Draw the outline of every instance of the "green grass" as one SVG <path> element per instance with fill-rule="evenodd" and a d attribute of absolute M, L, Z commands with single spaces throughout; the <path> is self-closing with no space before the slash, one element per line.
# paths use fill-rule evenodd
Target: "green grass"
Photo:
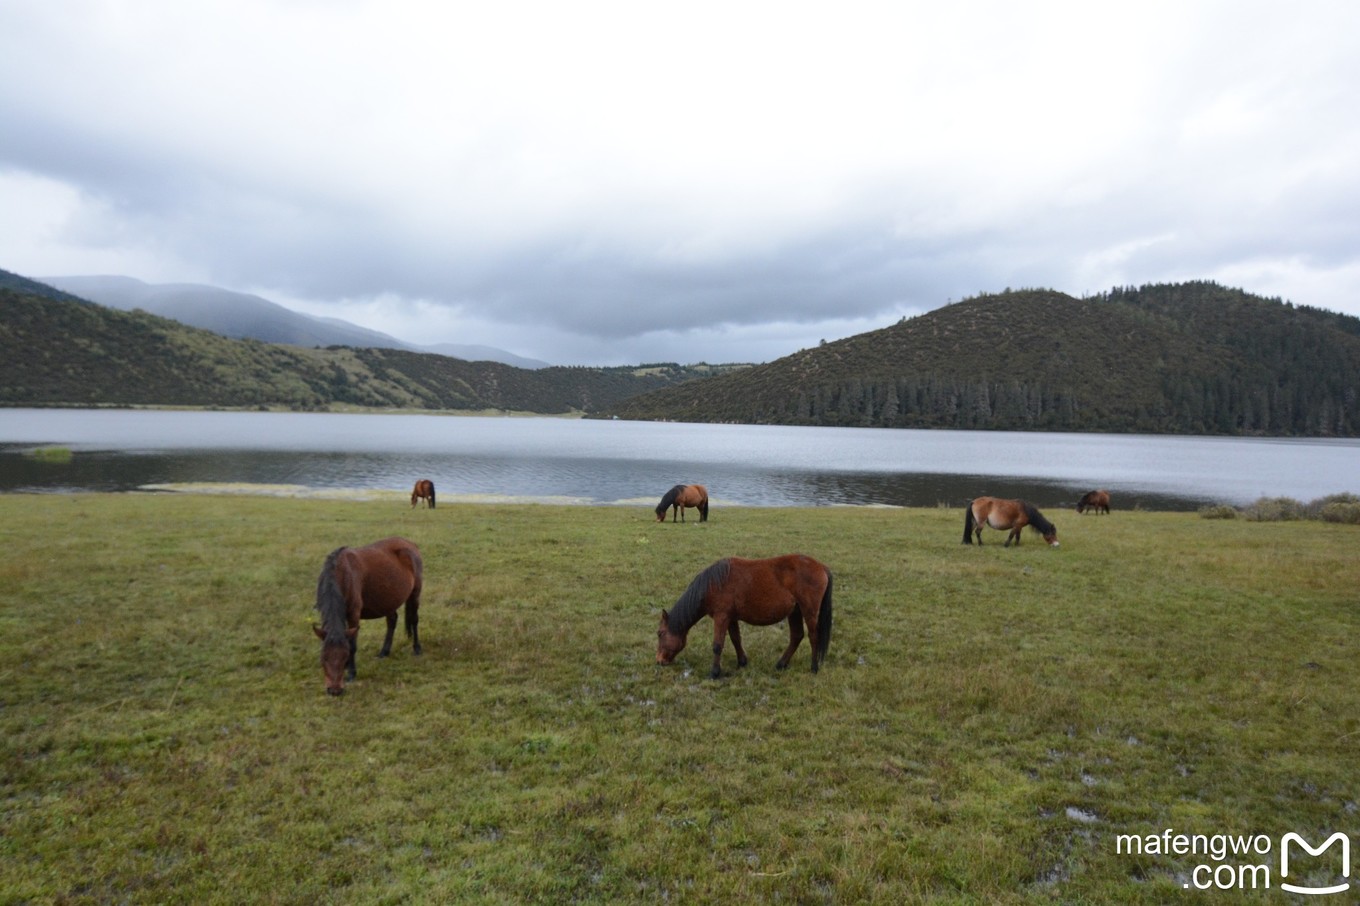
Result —
<path fill-rule="evenodd" d="M 983 548 L 961 546 L 962 511 L 945 509 L 716 509 L 708 524 L 656 525 L 649 508 L 457 505 L 411 511 L 404 503 L 151 495 L 0 496 L 0 902 L 522 903 L 527 902 L 1159 903 L 1196 894 L 1181 887 L 1202 857 L 1118 855 L 1116 835 L 1176 832 L 1322 836 L 1356 827 L 1360 738 L 1356 527 L 1322 522 L 1259 523 L 1137 511 L 1101 517 L 1054 514 L 1064 542 L 1055 552 L 1031 535 L 1008 551 L 989 530 Z M 836 632 L 824 670 L 812 676 L 806 642 L 786 673 L 772 669 L 787 639 L 782 626 L 745 630 L 751 666 L 710 682 L 707 620 L 670 669 L 654 665 L 656 619 L 700 569 L 722 555 L 765 556 L 796 550 L 820 558 L 836 573 Z M 390 659 L 376 659 L 381 623 L 367 623 L 359 638 L 358 677 L 341 699 L 325 696 L 311 620 L 316 574 L 328 550 L 401 533 L 422 546 L 427 570 L 418 659 L 400 634 Z"/>
<path fill-rule="evenodd" d="M 73 453 L 69 448 L 63 447 L 48 446 L 38 448 L 28 451 L 25 455 L 33 460 L 52 464 L 69 464 L 73 458 Z"/>

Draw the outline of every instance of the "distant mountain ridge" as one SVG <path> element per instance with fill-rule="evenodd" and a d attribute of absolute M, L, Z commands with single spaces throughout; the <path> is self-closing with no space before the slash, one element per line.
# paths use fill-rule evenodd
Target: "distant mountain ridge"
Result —
<path fill-rule="evenodd" d="M 1081 299 L 1051 290 L 1019 290 L 970 298 L 878 330 L 838 340 L 762 365 L 678 366 L 670 362 L 621 368 L 551 367 L 535 370 L 391 348 L 314 348 L 236 340 L 143 312 L 124 312 L 82 300 L 53 287 L 0 271 L 0 405 L 179 405 L 324 409 L 333 406 L 451 410 L 505 410 L 653 420 L 879 427 L 1332 437 L 1360 437 L 1360 318 L 1261 297 L 1208 282 L 1124 287 Z"/>
<path fill-rule="evenodd" d="M 628 419 L 879 427 L 1360 437 L 1360 319 L 1256 296 L 1209 282 L 1125 287 L 1082 300 L 1053 290 L 1008 291 L 964 300 L 882 329 L 849 337 L 751 368 L 630 398 L 603 414 Z"/>
<path fill-rule="evenodd" d="M 132 277 L 108 275 L 44 277 L 39 280 L 74 296 L 124 311 L 139 309 L 235 339 L 249 339 L 307 347 L 347 346 L 433 352 L 473 361 L 495 361 L 527 369 L 547 367 L 548 363 L 487 346 L 445 343 L 427 347 L 404 342 L 387 334 L 331 317 L 316 317 L 301 313 L 258 296 L 199 284 L 150 284 Z"/>
<path fill-rule="evenodd" d="M 323 410 L 339 407 L 479 412 L 519 412 L 569 415 L 596 412 L 638 393 L 740 367 L 666 364 L 600 368 L 551 366 L 529 370 L 489 360 L 469 361 L 444 355 L 391 348 L 338 346 L 319 348 L 235 339 L 143 311 L 124 311 L 85 300 L 46 284 L 0 270 L 0 406 L 183 406 Z"/>

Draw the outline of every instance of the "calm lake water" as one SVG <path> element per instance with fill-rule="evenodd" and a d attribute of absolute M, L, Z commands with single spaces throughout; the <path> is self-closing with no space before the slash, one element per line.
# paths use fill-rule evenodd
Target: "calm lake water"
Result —
<path fill-rule="evenodd" d="M 435 480 L 441 499 L 551 499 L 599 504 L 652 503 L 673 483 L 706 483 L 716 506 L 903 505 L 956 504 L 980 494 L 1028 498 L 1040 506 L 1071 506 L 1086 489 L 1109 488 L 1117 508 L 1188 510 L 1209 502 L 1244 504 L 1263 496 L 1286 496 L 1306 501 L 1341 491 L 1360 492 L 1360 440 L 1303 440 L 677 424 L 564 419 L 404 415 L 0 409 L 0 492 L 126 491 L 192 483 L 291 485 L 305 491 L 404 491 L 420 476 Z M 68 463 L 45 462 L 25 454 L 46 444 L 68 447 L 75 453 Z"/>

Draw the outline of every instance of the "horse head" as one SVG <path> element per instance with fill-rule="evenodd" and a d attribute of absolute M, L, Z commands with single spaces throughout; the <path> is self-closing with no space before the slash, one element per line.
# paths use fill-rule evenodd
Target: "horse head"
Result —
<path fill-rule="evenodd" d="M 328 642 L 325 630 L 314 624 L 313 629 L 318 638 L 322 640 L 321 660 L 327 693 L 333 696 L 343 695 L 345 679 L 352 652 L 351 645 L 358 632 L 358 627 L 347 628 L 345 632 L 345 642 L 339 643 L 332 641 Z"/>
<path fill-rule="evenodd" d="M 686 636 L 674 633 L 669 627 L 669 613 L 662 609 L 657 636 L 658 640 L 657 655 L 657 664 L 662 665 L 669 665 L 685 646 L 687 640 Z"/>

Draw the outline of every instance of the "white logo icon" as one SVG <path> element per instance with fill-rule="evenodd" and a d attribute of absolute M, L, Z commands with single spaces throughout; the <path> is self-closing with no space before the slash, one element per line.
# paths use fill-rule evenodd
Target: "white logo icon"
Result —
<path fill-rule="evenodd" d="M 1291 832 L 1284 835 L 1281 841 L 1281 878 L 1289 877 L 1290 842 L 1295 842 L 1310 855 L 1319 856 L 1336 842 L 1340 840 L 1342 853 L 1342 878 L 1350 878 L 1350 853 L 1349 838 L 1345 833 L 1337 832 L 1327 839 L 1321 846 L 1314 848 L 1299 834 Z M 1311 895 L 1323 895 L 1343 892 L 1349 888 L 1349 881 L 1329 887 L 1304 887 L 1282 882 L 1280 888 L 1293 893 Z"/>

